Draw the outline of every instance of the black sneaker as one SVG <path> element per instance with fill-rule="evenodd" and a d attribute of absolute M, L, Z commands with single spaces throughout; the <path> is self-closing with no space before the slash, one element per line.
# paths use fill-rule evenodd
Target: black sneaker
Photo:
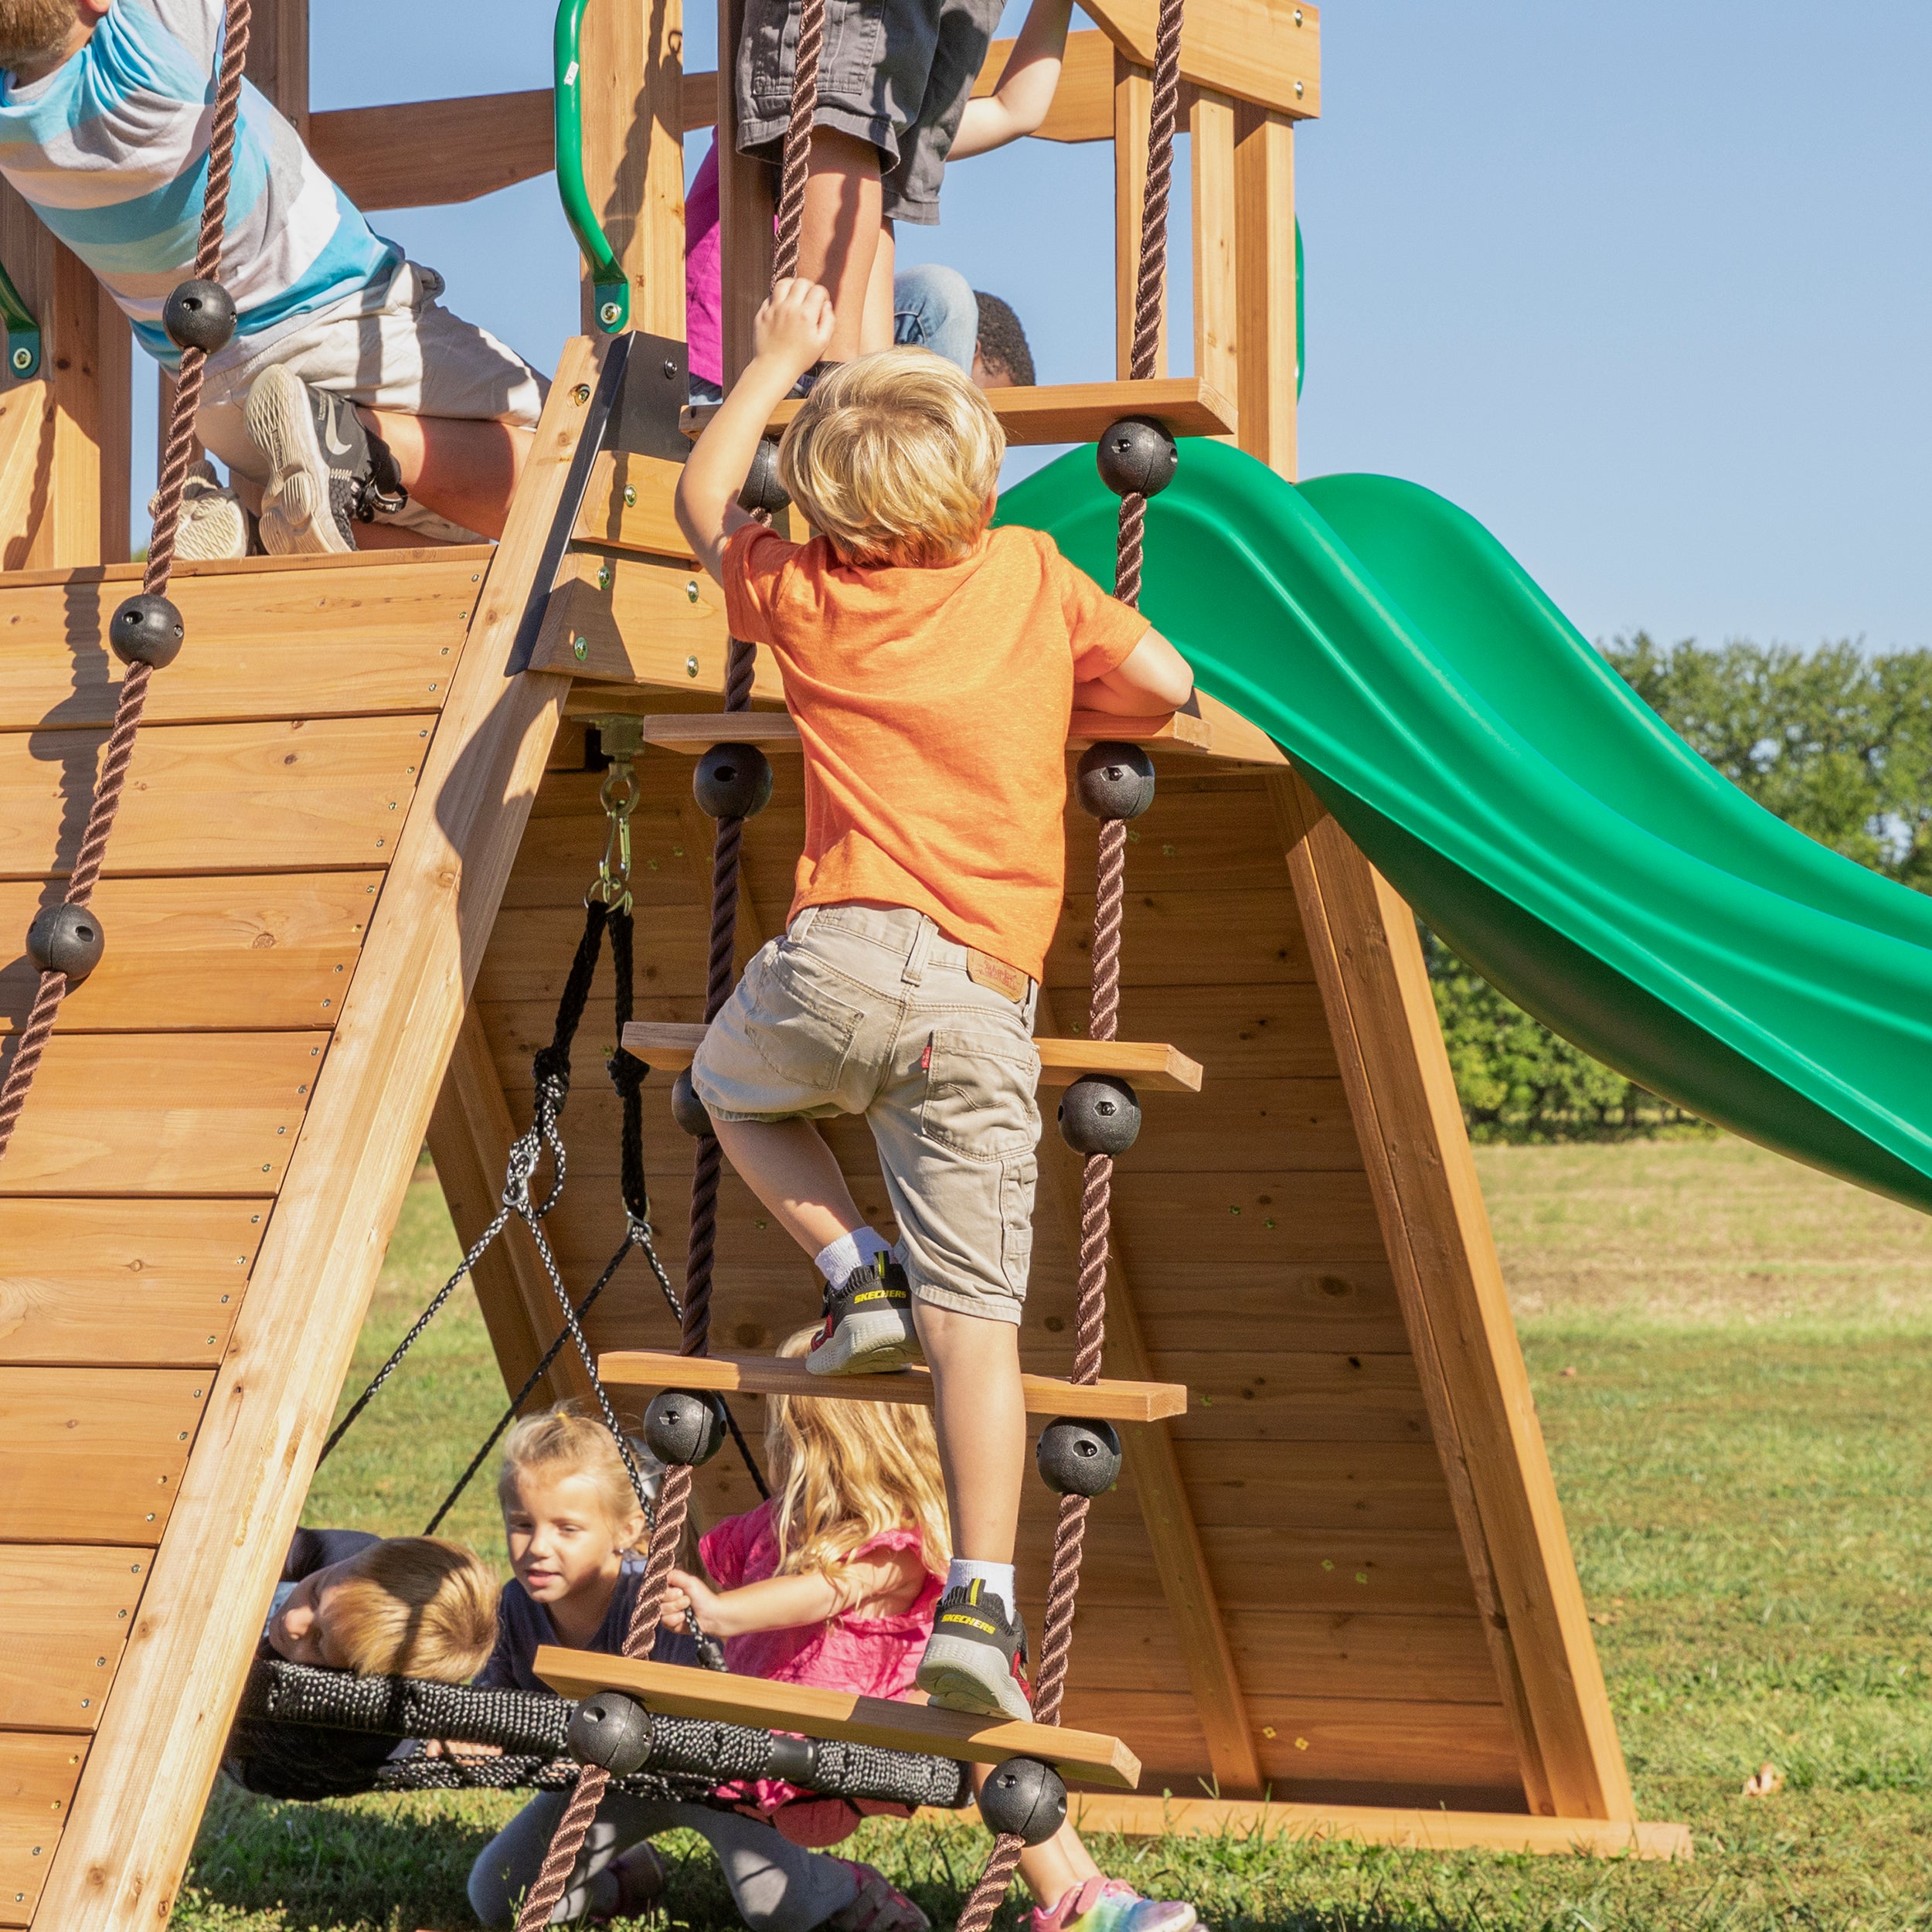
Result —
<path fill-rule="evenodd" d="M 806 1359 L 810 1372 L 825 1376 L 872 1374 L 896 1370 L 923 1358 L 913 1315 L 911 1293 L 903 1266 L 883 1252 L 855 1269 L 836 1287 L 828 1285 L 824 1294 L 824 1326 L 811 1342 Z"/>
<path fill-rule="evenodd" d="M 1003 1600 L 976 1581 L 948 1591 L 941 1600 L 915 1681 L 934 1704 L 949 1709 L 1030 1722 L 1032 1713 L 1023 1672 L 1026 1653 L 1024 1621 L 1016 1614 L 1009 1618 Z"/>
<path fill-rule="evenodd" d="M 345 553 L 355 550 L 352 524 L 372 522 L 379 512 L 393 515 L 408 502 L 393 455 L 382 440 L 366 430 L 350 401 L 307 384 L 282 367 L 266 370 L 250 389 L 245 420 L 251 438 L 273 468 L 264 492 L 259 529 L 264 547 L 271 555 Z"/>

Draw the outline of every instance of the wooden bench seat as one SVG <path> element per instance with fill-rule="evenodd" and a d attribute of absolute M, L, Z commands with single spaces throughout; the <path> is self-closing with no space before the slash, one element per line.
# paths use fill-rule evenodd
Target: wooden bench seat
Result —
<path fill-rule="evenodd" d="M 536 1675 L 559 1694 L 578 1699 L 607 1689 L 630 1695 L 653 1713 L 780 1730 L 990 1765 L 1019 1755 L 1049 1762 L 1066 1777 L 1120 1791 L 1135 1789 L 1141 1769 L 1138 1758 L 1119 1740 L 1098 1733 L 944 1709 L 936 1706 L 857 1696 L 851 1692 L 545 1645 L 533 1660 Z"/>
<path fill-rule="evenodd" d="M 598 1372 L 607 1384 L 625 1387 L 665 1388 L 761 1396 L 770 1394 L 930 1406 L 934 1399 L 931 1376 L 923 1366 L 879 1374 L 831 1377 L 813 1375 L 802 1359 L 719 1354 L 686 1356 L 668 1351 L 620 1350 L 602 1353 Z M 1141 1424 L 1182 1414 L 1188 1406 L 1188 1390 L 1182 1384 L 1104 1379 L 1088 1385 L 1039 1375 L 1022 1375 L 1027 1413 Z"/>
<path fill-rule="evenodd" d="M 1042 1063 L 1040 1084 L 1043 1087 L 1066 1087 L 1087 1073 L 1113 1073 L 1130 1080 L 1138 1090 L 1199 1093 L 1204 1077 L 1202 1066 L 1171 1045 L 1155 1043 L 1100 1042 L 1083 1039 L 1036 1039 Z M 707 1029 L 701 1023 L 630 1022 L 624 1028 L 621 1042 L 624 1049 L 656 1071 L 676 1073 L 689 1067 Z"/>

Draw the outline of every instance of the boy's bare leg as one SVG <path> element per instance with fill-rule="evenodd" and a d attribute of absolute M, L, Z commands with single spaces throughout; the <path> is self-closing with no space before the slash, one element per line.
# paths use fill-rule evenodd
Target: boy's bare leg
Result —
<path fill-rule="evenodd" d="M 864 352 L 867 298 L 880 240 L 882 195 L 878 149 L 870 142 L 836 129 L 821 127 L 813 132 L 801 223 L 797 276 L 823 287 L 833 298 L 835 327 L 824 359 L 848 362 Z"/>
<path fill-rule="evenodd" d="M 501 537 L 510 500 L 534 440 L 534 431 L 496 421 L 417 416 L 399 411 L 359 406 L 356 413 L 366 428 L 383 437 L 396 458 L 403 484 L 412 499 L 451 522 L 493 539 Z M 384 547 L 383 539 L 369 543 L 359 532 L 362 547 Z M 408 543 L 423 540 L 402 532 Z"/>
<path fill-rule="evenodd" d="M 861 354 L 871 354 L 893 346 L 896 319 L 894 283 L 896 274 L 896 241 L 893 224 L 889 221 L 882 223 L 880 240 L 868 288 L 861 339 Z"/>
<path fill-rule="evenodd" d="M 936 1431 L 956 1556 L 1002 1564 L 1012 1563 L 1028 1436 L 1016 1325 L 936 1307 L 915 1296 L 914 1320 L 934 1383 Z"/>
<path fill-rule="evenodd" d="M 853 1200 L 836 1158 L 811 1122 L 803 1119 L 779 1121 L 716 1121 L 713 1128 L 731 1166 L 809 1257 L 815 1257 L 835 1241 L 868 1225 Z"/>

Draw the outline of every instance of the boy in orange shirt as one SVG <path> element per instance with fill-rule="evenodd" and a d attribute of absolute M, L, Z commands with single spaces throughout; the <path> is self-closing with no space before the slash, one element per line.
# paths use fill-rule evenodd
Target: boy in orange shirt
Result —
<path fill-rule="evenodd" d="M 700 561 L 723 587 L 732 634 L 771 649 L 803 741 L 807 828 L 787 933 L 756 955 L 698 1053 L 692 1079 L 731 1164 L 821 1268 L 825 1321 L 807 1364 L 822 1375 L 879 1372 L 922 1355 L 931 1367 L 954 1556 L 917 1682 L 940 1705 L 1026 1718 L 1012 1563 L 1026 1431 L 1018 1351 L 1040 1128 L 1032 1032 L 1038 981 L 1063 900 L 1066 738 L 1073 707 L 1144 715 L 1185 702 L 1193 680 L 1177 651 L 1029 529 L 988 529 L 1005 439 L 992 410 L 963 372 L 924 350 L 903 348 L 858 359 L 823 376 L 783 438 L 780 474 L 817 538 L 797 546 L 747 516 L 734 502 L 770 413 L 831 339 L 832 301 L 821 287 L 786 281 L 759 311 L 755 355 L 690 456 L 677 492 L 677 515 Z M 902 1238 L 895 1251 L 864 1221 L 814 1120 L 855 1112 L 867 1117 Z"/>

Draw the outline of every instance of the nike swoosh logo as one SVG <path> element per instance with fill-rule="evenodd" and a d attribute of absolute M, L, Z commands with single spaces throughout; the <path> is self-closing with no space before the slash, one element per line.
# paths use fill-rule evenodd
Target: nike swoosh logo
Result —
<path fill-rule="evenodd" d="M 346 442 L 338 442 L 335 437 L 332 423 L 325 430 L 324 439 L 325 447 L 331 454 L 340 456 L 352 454 L 353 445 Z"/>

